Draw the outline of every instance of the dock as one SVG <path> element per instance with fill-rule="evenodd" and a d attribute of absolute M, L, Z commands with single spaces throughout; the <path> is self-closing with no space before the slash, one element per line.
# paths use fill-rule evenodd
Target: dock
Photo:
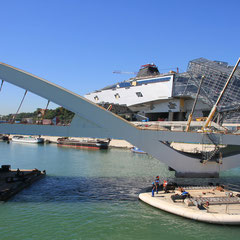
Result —
<path fill-rule="evenodd" d="M 10 165 L 3 165 L 0 169 L 0 201 L 6 201 L 18 193 L 22 190 L 28 187 L 34 183 L 35 182 L 45 177 L 46 173 L 45 171 L 41 171 L 37 169 L 28 170 L 22 169 L 12 170 L 10 169 Z"/>

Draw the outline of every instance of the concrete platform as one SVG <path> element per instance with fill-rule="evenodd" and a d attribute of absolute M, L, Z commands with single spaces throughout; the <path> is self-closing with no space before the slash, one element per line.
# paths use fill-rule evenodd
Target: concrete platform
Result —
<path fill-rule="evenodd" d="M 25 188 L 30 186 L 30 185 L 36 181 L 41 179 L 42 178 L 47 174 L 44 170 L 43 172 L 36 169 L 28 170 L 19 170 L 21 171 L 16 170 L 2 171 L 2 169 L 1 168 L 0 175 L 0 201 L 6 201 L 19 192 Z"/>
<path fill-rule="evenodd" d="M 215 187 L 208 187 L 204 188 L 200 188 L 194 189 L 195 188 L 183 189 L 187 191 L 191 196 L 184 199 L 177 199 L 173 202 L 174 195 L 181 196 L 181 190 L 176 190 L 165 193 L 161 191 L 152 198 L 152 193 L 143 193 L 138 196 L 144 202 L 154 207 L 158 208 L 167 212 L 171 213 L 187 218 L 195 220 L 204 222 L 217 224 L 240 225 L 240 203 L 239 192 L 234 192 L 224 189 L 222 192 Z"/>

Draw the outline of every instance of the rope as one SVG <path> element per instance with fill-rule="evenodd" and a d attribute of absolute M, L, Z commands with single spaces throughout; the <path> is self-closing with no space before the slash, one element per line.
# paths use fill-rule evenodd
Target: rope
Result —
<path fill-rule="evenodd" d="M 18 113 L 21 107 L 27 93 L 27 90 L 26 90 L 23 97 L 21 102 L 17 110 L 17 111 L 13 117 L 11 121 L 11 123 L 14 123 L 14 119 L 15 121 L 16 116 Z"/>

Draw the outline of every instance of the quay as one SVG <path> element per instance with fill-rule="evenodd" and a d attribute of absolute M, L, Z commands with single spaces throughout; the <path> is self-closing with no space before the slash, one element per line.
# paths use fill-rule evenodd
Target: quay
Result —
<path fill-rule="evenodd" d="M 125 140 L 115 139 L 111 139 L 109 146 L 109 147 L 116 148 L 130 149 L 134 146 Z M 53 136 L 41 135 L 41 138 L 43 138 L 45 143 L 57 143 L 57 139 L 62 137 L 60 136 Z M 75 137 L 73 138 L 80 141 L 83 140 L 90 140 L 93 138 Z M 31 136 L 35 136 L 38 137 L 38 135 L 21 135 L 27 137 Z M 14 135 L 10 134 L 9 136 L 10 141 Z"/>
<path fill-rule="evenodd" d="M 46 173 L 45 171 L 41 171 L 37 169 L 28 170 L 22 169 L 12 170 L 10 169 L 10 165 L 3 165 L 0 169 L 0 201 L 6 201 L 15 195 L 22 190 L 28 187 L 35 182 L 45 177 Z"/>
<path fill-rule="evenodd" d="M 207 152 L 213 151 L 215 149 L 215 145 L 213 144 L 196 144 L 176 142 L 172 142 L 170 145 L 173 149 L 184 152 L 193 153 L 200 153 L 203 149 Z M 111 139 L 110 143 L 109 144 L 109 148 L 116 148 L 127 149 L 131 149 L 135 146 L 125 140 L 117 139 Z M 41 139 L 42 137 L 44 139 L 44 143 L 50 143 L 57 144 L 57 139 L 62 137 L 58 136 L 49 136 L 41 135 Z M 74 137 L 75 140 L 80 141 L 84 140 L 89 141 L 87 140 L 92 140 L 92 138 L 80 137 Z M 9 139 L 11 140 L 14 135 L 9 135 Z M 30 135 L 24 135 L 22 136 L 28 137 L 32 136 Z M 221 145 L 220 148 L 222 148 L 226 145 Z M 37 135 L 35 136 L 35 135 L 32 137 L 38 137 Z M 148 127 L 149 130 L 152 127 Z M 143 129 L 146 129 L 146 127 L 144 128 L 143 126 Z"/>

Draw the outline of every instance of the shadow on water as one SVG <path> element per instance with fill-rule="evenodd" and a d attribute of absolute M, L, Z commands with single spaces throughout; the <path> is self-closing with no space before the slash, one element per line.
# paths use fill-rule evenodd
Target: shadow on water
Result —
<path fill-rule="evenodd" d="M 34 184 L 30 187 L 24 190 L 13 198 L 11 201 L 16 202 L 79 202 L 110 201 L 114 202 L 131 201 L 137 201 L 139 193 L 149 191 L 151 191 L 151 185 L 152 179 L 145 177 L 140 178 L 135 177 L 131 178 L 121 177 L 78 177 L 46 176 L 45 178 Z M 175 182 L 180 185 L 208 185 L 211 181 L 215 186 L 217 183 L 237 187 L 240 191 L 240 179 L 236 177 L 225 177 L 218 179 L 175 179 L 177 178 L 167 179 L 171 182 Z"/>
<path fill-rule="evenodd" d="M 66 177 L 46 176 L 45 178 L 34 184 L 17 195 L 10 201 L 15 202 L 79 202 L 108 201 L 113 201 L 117 202 L 126 201 L 136 201 L 138 198 L 138 194 L 142 191 L 144 186 L 146 189 L 146 182 L 149 182 L 149 180 L 144 178 L 140 181 L 138 178 L 102 177 L 91 178 L 87 177 Z"/>

